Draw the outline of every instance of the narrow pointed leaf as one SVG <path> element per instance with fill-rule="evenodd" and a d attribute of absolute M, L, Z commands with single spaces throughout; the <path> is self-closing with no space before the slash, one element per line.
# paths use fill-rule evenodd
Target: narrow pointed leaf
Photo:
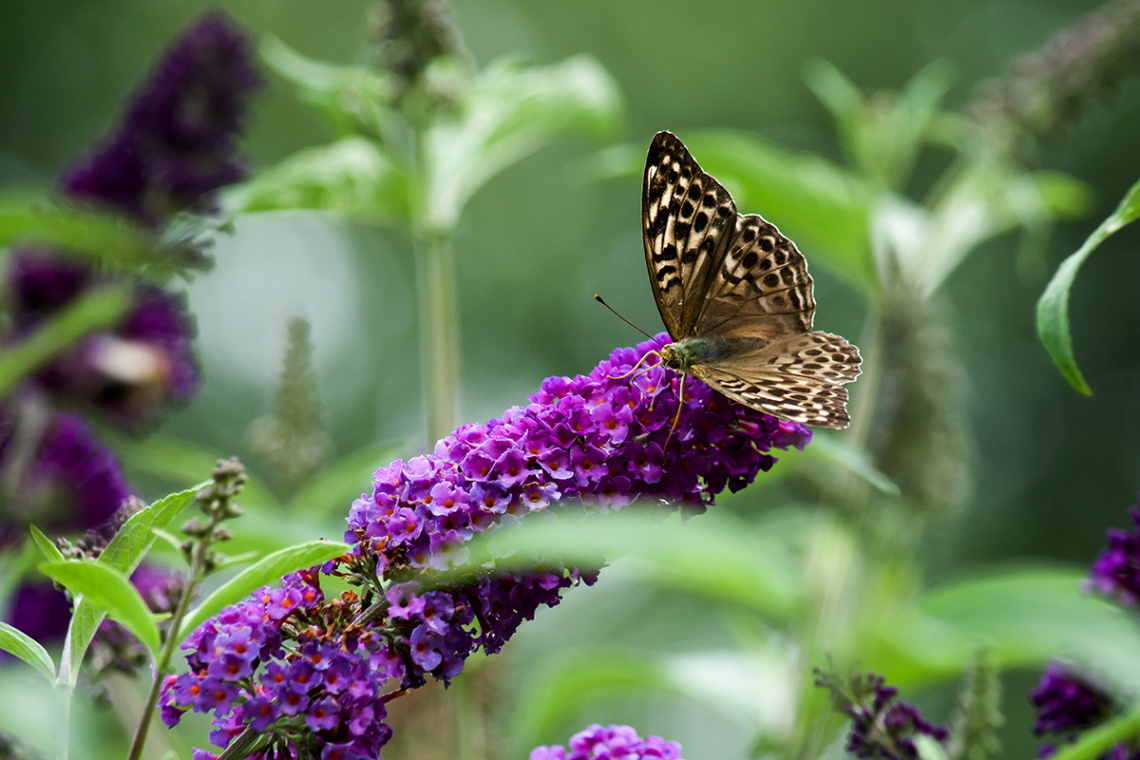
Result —
<path fill-rule="evenodd" d="M 1134 184 L 1113 213 L 1101 223 L 1078 250 L 1064 260 L 1037 303 L 1037 328 L 1040 339 L 1061 373 L 1075 390 L 1089 396 L 1092 392 L 1077 365 L 1073 351 L 1068 314 L 1069 294 L 1079 268 L 1093 251 L 1108 237 L 1140 216 L 1140 181 Z"/>
<path fill-rule="evenodd" d="M 153 659 L 157 654 L 161 641 L 159 631 L 145 602 L 126 575 L 96 562 L 71 560 L 60 563 L 44 564 L 40 566 L 41 572 L 62 584 L 77 596 L 82 595 L 85 601 L 95 605 L 123 626 L 149 649 Z"/>
<path fill-rule="evenodd" d="M 43 554 L 46 559 L 51 562 L 58 562 L 65 561 L 65 558 L 55 544 L 35 525 L 30 525 L 30 532 L 34 542 Z"/>
<path fill-rule="evenodd" d="M 39 643 L 23 632 L 0 620 L 0 649 L 9 653 L 29 664 L 39 672 L 50 682 L 55 680 L 55 665 L 50 655 Z"/>
<path fill-rule="evenodd" d="M 281 577 L 291 572 L 316 566 L 352 550 L 349 545 L 340 542 L 312 541 L 275 552 L 267 556 L 232 579 L 219 588 L 188 614 L 178 635 L 181 641 L 203 622 L 227 606 L 243 599 L 260 587 L 278 582 Z"/>
<path fill-rule="evenodd" d="M 142 509 L 128 520 L 100 556 L 98 563 L 115 570 L 127 577 L 134 571 L 156 539 L 152 531 L 155 528 L 164 528 L 190 504 L 199 490 L 208 485 L 208 481 L 186 490 L 171 494 Z M 78 678 L 79 666 L 95 632 L 104 617 L 104 613 L 92 602 L 82 597 L 77 600 L 65 640 L 59 678 L 61 684 L 74 686 Z"/>

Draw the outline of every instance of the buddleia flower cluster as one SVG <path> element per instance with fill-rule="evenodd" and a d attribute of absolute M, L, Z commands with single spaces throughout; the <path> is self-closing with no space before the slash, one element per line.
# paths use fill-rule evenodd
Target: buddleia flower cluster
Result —
<path fill-rule="evenodd" d="M 851 718 L 846 751 L 860 758 L 879 758 L 883 760 L 917 760 L 919 756 L 915 741 L 920 735 L 943 744 L 949 739 L 949 730 L 924 719 L 915 707 L 898 699 L 898 689 L 886 685 L 884 677 L 872 673 L 851 675 L 845 678 L 833 672 L 816 669 L 816 685 L 830 689 L 833 709 Z"/>
<path fill-rule="evenodd" d="M 288 674 L 306 658 L 306 647 L 333 645 L 353 660 L 352 668 L 372 668 L 364 681 L 378 686 L 391 678 L 399 684 L 378 697 L 378 705 L 433 678 L 446 683 L 459 674 L 472 651 L 497 652 L 523 621 L 532 618 L 540 607 L 557 605 L 563 588 L 596 579 L 595 570 L 567 567 L 556 557 L 529 557 L 527 572 L 485 564 L 464 581 L 455 581 L 444 572 L 467 560 L 466 542 L 499 524 L 570 505 L 592 511 L 620 510 L 635 501 L 644 508 L 702 512 L 724 490 L 738 491 L 776 462 L 771 449 L 807 445 L 811 431 L 731 402 L 701 383 L 686 383 L 680 400 L 681 375 L 660 365 L 655 341 L 617 350 L 586 376 L 547 378 L 527 405 L 514 407 L 487 423 L 464 425 L 438 443 L 431 454 L 396 461 L 374 473 L 372 490 L 351 505 L 345 539 L 356 545 L 353 553 L 321 569 L 345 577 L 360 587 L 332 604 L 335 609 L 297 605 L 280 617 L 256 599 L 230 609 L 195 632 L 190 675 L 167 685 L 160 702 L 170 723 L 185 710 L 214 711 L 214 745 L 225 748 L 244 724 L 250 733 L 279 736 L 301 757 L 308 757 L 304 735 L 280 733 L 303 722 L 311 733 L 325 731 L 313 715 L 276 713 L 255 724 L 250 708 L 269 673 Z M 373 728 L 358 735 L 322 736 L 322 741 L 351 745 L 341 757 L 369 757 L 360 746 L 389 736 L 381 709 L 369 713 Z M 315 681 L 291 687 L 307 706 L 319 704 L 343 717 L 360 705 L 340 691 L 306 691 Z M 208 637 L 213 642 L 238 639 L 256 654 L 226 665 L 198 645 Z M 220 701 L 189 694 L 187 683 L 208 683 Z"/>
<path fill-rule="evenodd" d="M 23 538 L 31 522 L 52 533 L 88 530 L 110 518 L 130 493 L 112 453 L 91 432 L 80 412 L 130 432 L 143 432 L 170 404 L 188 399 L 199 387 L 199 375 L 192 348 L 193 328 L 181 294 L 120 272 L 111 272 L 74 253 L 28 245 L 13 250 L 2 278 L 8 312 L 0 342 L 9 346 L 28 339 L 48 321 L 103 285 L 118 284 L 128 287 L 131 301 L 116 327 L 91 332 L 35 372 L 0 403 L 0 548 Z M 135 93 L 121 122 L 97 148 L 66 171 L 59 182 L 60 195 L 71 203 L 105 208 L 158 234 L 182 211 L 210 212 L 213 191 L 244 176 L 235 145 L 252 95 L 259 85 L 247 40 L 222 14 L 210 14 L 192 26 L 171 46 L 146 83 Z M 45 586 L 18 590 L 8 619 L 22 630 L 34 629 L 46 640 L 62 634 L 67 622 L 67 601 Z"/>
<path fill-rule="evenodd" d="M 539 746 L 530 753 L 529 760 L 619 760 L 682 760 L 680 744 L 651 735 L 643 740 L 632 727 L 621 725 L 611 725 L 605 728 L 599 724 L 592 724 L 584 730 L 572 736 L 567 746 Z"/>
<path fill-rule="evenodd" d="M 1076 739 L 1079 735 L 1120 715 L 1128 708 L 1128 702 L 1115 693 L 1100 679 L 1071 663 L 1055 660 L 1048 664 L 1037 687 L 1029 696 L 1038 714 L 1034 734 L 1050 738 L 1038 753 L 1040 757 L 1049 757 L 1062 745 Z M 1107 533 L 1107 547 L 1093 564 L 1084 589 L 1104 596 L 1135 615 L 1140 598 L 1140 508 L 1134 508 L 1128 512 L 1135 526 L 1130 530 L 1110 529 Z M 1140 735 L 1111 748 L 1106 757 L 1121 760 L 1140 756 Z"/>

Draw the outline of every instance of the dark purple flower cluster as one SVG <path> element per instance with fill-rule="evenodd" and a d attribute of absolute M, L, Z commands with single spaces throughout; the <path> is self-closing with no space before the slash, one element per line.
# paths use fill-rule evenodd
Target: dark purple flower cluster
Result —
<path fill-rule="evenodd" d="M 1030 698 L 1039 713 L 1033 730 L 1037 735 L 1054 734 L 1054 742 L 1042 746 L 1038 756 L 1044 758 L 1054 755 L 1060 744 L 1075 740 L 1080 733 L 1106 722 L 1120 713 L 1120 707 L 1109 691 L 1093 678 L 1070 665 L 1059 661 L 1052 661 L 1048 665 L 1036 689 L 1031 693 Z M 1120 743 L 1101 756 L 1101 760 L 1131 760 L 1140 757 L 1140 750 L 1134 741 Z"/>
<path fill-rule="evenodd" d="M 374 473 L 372 494 L 357 499 L 350 512 L 345 540 L 359 542 L 361 552 L 377 558 L 380 571 L 441 570 L 466 558 L 461 545 L 506 518 L 544 510 L 555 501 L 577 500 L 596 510 L 620 509 L 635 500 L 656 504 L 682 504 L 701 512 L 725 488 L 737 492 L 777 460 L 768 452 L 772 447 L 803 446 L 812 435 L 808 429 L 731 402 L 702 383 L 687 382 L 684 401 L 678 399 L 681 375 L 660 365 L 653 352 L 660 344 L 646 341 L 634 348 L 618 349 L 586 376 L 547 378 L 528 406 L 511 408 L 499 419 L 464 426 L 437 444 L 433 454 L 395 462 Z M 487 574 L 475 585 L 449 588 L 449 608 L 466 611 L 444 633 L 433 633 L 422 622 L 410 630 L 408 643 L 427 651 L 415 664 L 426 674 L 446 680 L 461 670 L 464 658 L 478 645 L 491 654 L 499 649 L 523 620 L 532 618 L 538 607 L 558 604 L 561 590 L 580 580 L 594 579 L 553 562 L 533 574 Z M 477 634 L 466 629 L 472 614 L 480 623 Z"/>
<path fill-rule="evenodd" d="M 1082 731 L 1102 722 L 1114 714 L 1113 699 L 1105 688 L 1073 667 L 1059 661 L 1053 661 L 1048 664 L 1037 688 L 1029 695 L 1039 714 L 1033 731 L 1039 735 L 1050 733 L 1063 734 Z"/>
<path fill-rule="evenodd" d="M 880 758 L 886 760 L 918 760 L 915 737 L 925 735 L 942 744 L 949 738 L 949 731 L 945 728 L 926 721 L 914 707 L 898 699 L 897 688 L 886 686 L 884 677 L 870 673 L 843 678 L 832 672 L 816 669 L 816 685 L 829 688 L 834 708 L 851 718 L 852 723 L 846 748 L 849 753 L 862 758 Z"/>
<path fill-rule="evenodd" d="M 19 427 L 0 417 L 0 473 L 4 475 L 0 493 L 0 546 L 22 538 L 31 522 L 46 532 L 85 530 L 95 528 L 109 519 L 130 493 L 112 454 L 93 435 L 81 418 L 68 414 L 55 414 L 48 417 L 45 429 L 29 429 L 36 420 L 24 417 Z"/>
<path fill-rule="evenodd" d="M 78 418 L 52 411 L 58 408 L 96 412 L 120 427 L 136 430 L 157 417 L 164 404 L 189 398 L 198 387 L 198 371 L 191 347 L 193 329 L 182 299 L 151 284 L 133 283 L 133 302 L 118 327 L 91 334 L 54 357 L 0 407 L 0 543 L 23 534 L 29 521 L 50 532 L 81 531 L 108 519 L 128 493 L 111 453 L 97 442 Z M 110 207 L 156 229 L 184 209 L 208 210 L 210 192 L 243 176 L 235 157 L 237 133 L 257 82 L 247 41 L 221 14 L 210 15 L 189 29 L 168 52 L 147 84 L 136 94 L 120 127 L 97 152 L 80 162 L 61 179 L 62 191 L 67 198 Z M 5 277 L 8 313 L 0 343 L 7 346 L 27 339 L 42 323 L 96 287 L 124 275 L 101 271 L 91 264 L 47 249 L 27 247 L 12 252 Z"/>
<path fill-rule="evenodd" d="M 1129 514 L 1137 527 L 1130 531 L 1111 529 L 1107 532 L 1108 546 L 1102 555 L 1093 563 L 1086 587 L 1113 598 L 1125 605 L 1132 607 L 1140 606 L 1140 509 L 1133 508 Z"/>
<path fill-rule="evenodd" d="M 131 429 L 154 418 L 165 402 L 187 400 L 197 390 L 198 372 L 191 345 L 192 329 L 181 297 L 152 286 L 136 286 L 132 307 L 114 331 L 93 333 L 60 354 L 34 376 L 35 388 L 48 394 L 56 404 L 96 411 L 119 427 Z M 95 285 L 99 279 L 90 267 L 40 250 L 22 249 L 13 256 L 7 276 L 7 287 L 11 295 L 11 339 L 19 340 L 35 329 L 45 318 L 57 312 Z"/>
<path fill-rule="evenodd" d="M 249 96 L 260 87 L 260 78 L 252 64 L 248 41 L 221 13 L 213 13 L 196 23 L 170 48 L 145 87 L 136 94 L 120 126 L 97 152 L 83 160 L 65 174 L 63 182 L 67 196 L 113 207 L 148 225 L 160 225 L 181 209 L 199 206 L 200 210 L 211 211 L 209 194 L 221 187 L 241 180 L 246 172 L 237 160 L 235 139 L 245 118 Z"/>
<path fill-rule="evenodd" d="M 571 737 L 568 748 L 560 745 L 536 747 L 529 755 L 529 760 L 682 760 L 680 744 L 654 736 L 642 739 L 632 727 L 621 725 L 611 725 L 605 728 L 599 724 L 593 724 Z"/>
<path fill-rule="evenodd" d="M 268 746 L 287 749 L 291 754 L 275 756 L 299 756 L 295 749 L 305 747 L 306 756 L 350 760 L 376 758 L 392 732 L 384 722 L 386 697 L 382 690 L 387 680 L 403 678 L 403 664 L 379 636 L 346 623 L 345 616 L 351 609 L 338 602 L 326 606 L 315 573 L 296 573 L 286 576 L 280 589 L 263 588 L 247 601 L 229 608 L 197 629 L 182 646 L 190 652 L 190 671 L 167 679 L 159 702 L 165 724 L 175 726 L 187 710 L 214 713 L 210 743 L 223 748 L 247 728 L 270 737 Z M 214 757 L 201 750 L 195 757 Z"/>

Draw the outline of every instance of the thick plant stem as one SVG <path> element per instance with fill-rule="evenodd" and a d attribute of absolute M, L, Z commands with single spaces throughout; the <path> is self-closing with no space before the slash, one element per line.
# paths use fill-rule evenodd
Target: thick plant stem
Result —
<path fill-rule="evenodd" d="M 459 330 L 454 258 L 449 239 L 441 234 L 421 240 L 417 248 L 417 275 L 419 295 L 419 315 L 424 396 L 426 409 L 428 441 L 429 445 L 452 431 L 456 426 L 459 379 Z"/>

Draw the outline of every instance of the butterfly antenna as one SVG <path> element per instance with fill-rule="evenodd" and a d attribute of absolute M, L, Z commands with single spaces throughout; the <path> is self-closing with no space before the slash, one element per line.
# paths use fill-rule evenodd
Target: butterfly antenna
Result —
<path fill-rule="evenodd" d="M 658 342 L 656 338 L 635 325 L 611 307 L 602 299 L 600 295 L 595 294 L 593 298 L 621 320 L 651 340 Z"/>

